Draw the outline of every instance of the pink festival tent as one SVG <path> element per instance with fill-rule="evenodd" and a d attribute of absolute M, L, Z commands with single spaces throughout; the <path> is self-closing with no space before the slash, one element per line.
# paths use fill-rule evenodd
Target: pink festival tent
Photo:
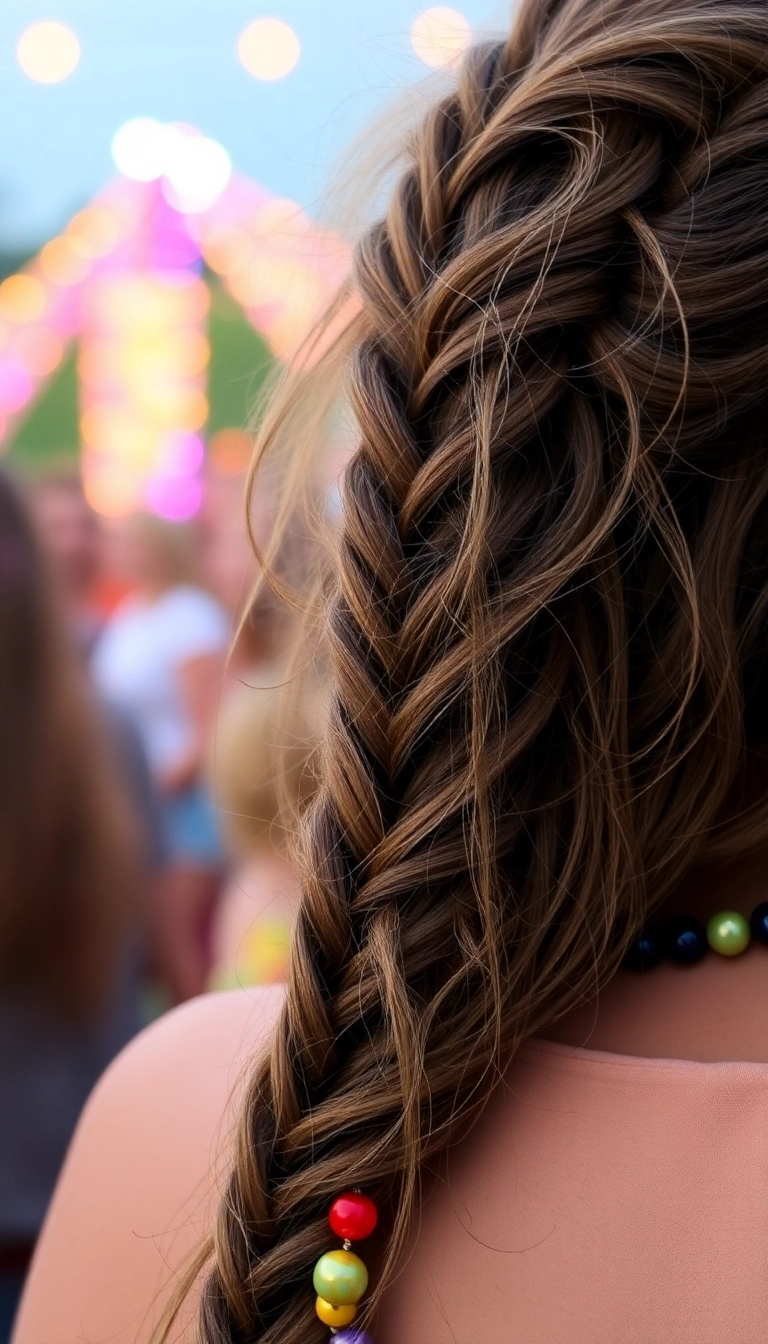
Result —
<path fill-rule="evenodd" d="M 173 517 L 193 512 L 205 453 L 208 288 L 201 263 L 216 273 L 279 361 L 289 360 L 342 284 L 348 268 L 348 246 L 336 235 L 315 225 L 296 203 L 275 197 L 245 177 L 233 174 L 213 205 L 196 210 L 175 199 L 165 180 L 138 182 L 116 177 L 23 269 L 0 284 L 0 448 L 62 360 L 69 344 L 77 339 L 83 482 L 90 503 L 102 514 L 118 516 L 146 507 Z"/>

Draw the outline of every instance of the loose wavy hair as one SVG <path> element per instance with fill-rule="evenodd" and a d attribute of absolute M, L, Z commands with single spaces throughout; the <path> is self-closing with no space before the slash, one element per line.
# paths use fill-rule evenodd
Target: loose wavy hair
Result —
<path fill-rule="evenodd" d="M 60 1018 L 89 1023 L 105 1011 L 125 944 L 138 917 L 141 880 L 137 826 L 120 786 L 115 752 L 60 611 L 54 580 L 21 494 L 6 474 L 0 471 L 0 994 L 26 997 Z"/>
<path fill-rule="evenodd" d="M 199 1313 L 198 1338 L 206 1344 L 309 1344 L 327 1333 L 314 1316 L 311 1264 L 327 1244 L 326 1206 L 337 1191 L 358 1184 L 388 1209 L 381 1265 L 364 1324 L 391 1276 L 418 1196 L 420 1167 L 468 1129 L 521 1041 L 588 997 L 612 975 L 643 918 L 697 861 L 721 859 L 766 841 L 768 805 L 743 790 L 747 761 L 764 731 L 768 537 L 768 10 L 762 0 L 525 0 L 509 39 L 476 46 L 415 132 L 387 213 L 357 245 L 351 294 L 359 309 L 316 367 L 291 380 L 262 424 L 264 451 L 301 428 L 301 389 L 331 386 L 341 369 L 358 427 L 358 446 L 343 479 L 343 517 L 325 626 L 333 670 L 333 697 L 318 794 L 301 827 L 303 888 L 285 1004 L 267 1057 L 256 1064 L 240 1121 L 229 1187 L 219 1210 Z"/>

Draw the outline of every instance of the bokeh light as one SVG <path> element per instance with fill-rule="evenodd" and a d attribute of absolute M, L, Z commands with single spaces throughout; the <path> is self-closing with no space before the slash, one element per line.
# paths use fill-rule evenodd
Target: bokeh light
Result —
<path fill-rule="evenodd" d="M 446 6 L 435 6 L 427 9 L 417 16 L 411 28 L 411 43 L 418 58 L 431 68 L 442 68 L 456 63 L 471 42 L 471 28 L 465 16 L 456 9 Z"/>
<path fill-rule="evenodd" d="M 200 474 L 205 450 L 200 434 L 210 411 L 205 389 L 210 350 L 204 322 L 209 300 L 207 285 L 184 265 L 174 272 L 106 271 L 88 293 L 78 359 L 81 397 L 81 435 L 84 446 L 83 469 L 92 504 L 98 511 L 118 516 L 146 506 L 168 518 L 187 518 L 201 506 Z"/>
<path fill-rule="evenodd" d="M 20 360 L 14 357 L 6 357 L 0 360 L 0 412 L 5 415 L 14 414 L 23 408 L 30 401 L 34 388 L 33 380 L 30 372 Z"/>
<path fill-rule="evenodd" d="M 135 181 L 151 181 L 160 178 L 165 171 L 166 157 L 166 139 L 167 127 L 155 119 L 140 117 L 129 120 L 118 129 L 113 138 L 111 148 L 113 162 L 123 175 Z"/>
<path fill-rule="evenodd" d="M 228 224 L 212 230 L 207 235 L 205 247 L 206 261 L 213 270 L 222 275 L 231 275 L 247 266 L 252 253 L 252 243 L 246 230 L 236 225 Z"/>
<path fill-rule="evenodd" d="M 210 344 L 208 338 L 201 332 L 190 330 L 179 334 L 176 353 L 177 367 L 187 376 L 193 376 L 201 374 L 207 369 L 210 358 Z"/>
<path fill-rule="evenodd" d="M 43 20 L 30 25 L 21 33 L 16 50 L 18 63 L 23 73 L 36 82 L 46 84 L 58 83 L 68 77 L 78 65 L 81 52 L 79 40 L 71 28 L 57 20 Z"/>
<path fill-rule="evenodd" d="M 290 237 L 306 237 L 310 229 L 308 217 L 297 202 L 289 198 L 275 197 L 263 204 L 253 219 L 253 232 L 258 237 L 279 235 L 283 239 Z"/>
<path fill-rule="evenodd" d="M 72 217 L 66 229 L 65 236 L 73 252 L 87 260 L 99 259 L 109 254 L 119 241 L 121 234 L 120 223 L 112 212 L 103 207 L 93 206 L 80 211 Z"/>
<path fill-rule="evenodd" d="M 133 388 L 136 407 L 162 431 L 176 427 L 191 431 L 202 429 L 208 417 L 209 409 L 207 398 L 201 389 L 186 384 L 182 381 L 161 376 L 155 379 L 145 378 Z"/>
<path fill-rule="evenodd" d="M 91 466 L 83 478 L 83 488 L 86 499 L 96 512 L 107 517 L 122 517 L 136 507 L 134 474 L 131 469 L 118 461 L 106 459 Z"/>
<path fill-rule="evenodd" d="M 205 455 L 205 448 L 202 438 L 197 434 L 186 432 L 176 432 L 168 435 L 161 448 L 159 465 L 160 473 L 169 477 L 195 474 L 202 466 Z"/>
<path fill-rule="evenodd" d="M 66 287 L 79 284 L 89 272 L 90 264 L 88 260 L 73 250 L 70 239 L 63 237 L 54 237 L 42 248 L 38 258 L 39 267 L 46 279 L 57 285 Z"/>
<path fill-rule="evenodd" d="M 266 81 L 274 81 L 284 78 L 295 68 L 300 56 L 300 42 L 294 29 L 280 18 L 264 17 L 250 22 L 240 36 L 237 49 L 240 61 L 246 71 L 255 78 Z"/>
<path fill-rule="evenodd" d="M 164 194 L 172 206 L 185 213 L 199 213 L 210 208 L 226 188 L 232 175 L 231 159 L 225 148 L 216 141 L 201 134 L 192 127 L 176 124 L 164 124 L 151 118 L 135 118 L 123 124 L 114 135 L 112 142 L 112 156 L 118 170 L 131 180 L 145 182 L 163 179 Z"/>
<path fill-rule="evenodd" d="M 34 322 L 44 314 L 47 304 L 47 297 L 45 287 L 41 280 L 35 276 L 25 273 L 19 273 L 10 276 L 0 284 L 0 314 L 13 323 L 24 324 Z"/>
<path fill-rule="evenodd" d="M 248 468 L 253 452 L 253 443 L 248 433 L 241 429 L 232 427 L 222 429 L 213 434 L 208 445 L 208 462 L 215 474 L 223 476 L 238 476 Z"/>
<path fill-rule="evenodd" d="M 47 377 L 60 363 L 64 353 L 64 341 L 58 333 L 50 328 L 39 326 L 23 328 L 19 333 L 15 342 L 15 350 L 25 365 L 36 378 Z"/>
<path fill-rule="evenodd" d="M 201 481 L 195 476 L 155 476 L 147 483 L 146 504 L 157 514 L 171 521 L 185 521 L 199 511 L 202 502 L 203 490 Z"/>
<path fill-rule="evenodd" d="M 168 126 L 166 130 L 164 175 L 166 186 L 165 194 L 173 206 L 187 213 L 199 213 L 211 207 L 226 188 L 232 175 L 232 164 L 229 154 L 217 141 L 180 127 Z"/>

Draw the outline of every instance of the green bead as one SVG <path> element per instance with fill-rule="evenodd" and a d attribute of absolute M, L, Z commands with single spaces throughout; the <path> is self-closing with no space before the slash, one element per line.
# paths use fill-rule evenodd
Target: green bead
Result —
<path fill-rule="evenodd" d="M 750 942 L 751 935 L 748 921 L 742 914 L 732 911 L 724 911 L 713 916 L 708 922 L 706 931 L 708 943 L 712 950 L 723 956 L 729 957 L 738 955 L 746 949 Z"/>
<path fill-rule="evenodd" d="M 364 1263 L 354 1252 L 343 1250 L 333 1250 L 322 1255 L 316 1264 L 313 1275 L 313 1282 L 316 1293 L 328 1303 L 337 1306 L 357 1303 L 364 1294 L 368 1284 L 368 1273 Z"/>

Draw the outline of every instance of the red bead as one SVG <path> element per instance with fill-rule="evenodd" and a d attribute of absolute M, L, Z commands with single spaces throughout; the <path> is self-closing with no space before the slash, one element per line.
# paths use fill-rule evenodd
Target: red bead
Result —
<path fill-rule="evenodd" d="M 364 1194 L 357 1192 L 345 1192 L 334 1199 L 329 1211 L 328 1222 L 334 1233 L 342 1239 L 354 1241 L 366 1238 L 372 1233 L 376 1225 L 378 1216 L 375 1204 Z"/>

